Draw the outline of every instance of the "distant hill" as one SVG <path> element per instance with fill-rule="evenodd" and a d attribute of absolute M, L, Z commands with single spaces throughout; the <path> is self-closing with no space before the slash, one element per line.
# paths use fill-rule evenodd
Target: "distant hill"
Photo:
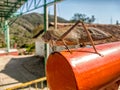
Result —
<path fill-rule="evenodd" d="M 10 33 L 11 43 L 12 45 L 15 41 L 17 43 L 19 47 L 23 46 L 25 44 L 30 44 L 34 42 L 35 41 L 30 39 L 32 39 L 32 32 L 36 26 L 40 25 L 38 24 L 43 24 L 44 22 L 44 16 L 43 14 L 33 13 L 29 13 L 31 14 L 26 14 L 19 17 L 18 18 L 12 25 L 11 27 L 10 25 Z M 58 22 L 64 23 L 68 22 L 68 21 L 60 17 L 58 17 Z M 49 15 L 49 22 L 53 22 L 54 21 L 54 17 L 53 15 Z M 14 18 L 10 20 L 11 22 L 15 20 Z"/>

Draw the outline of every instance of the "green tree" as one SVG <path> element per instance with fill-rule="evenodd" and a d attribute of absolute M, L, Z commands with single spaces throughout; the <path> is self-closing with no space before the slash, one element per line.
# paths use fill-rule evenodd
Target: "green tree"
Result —
<path fill-rule="evenodd" d="M 117 25 L 119 25 L 119 21 L 117 19 L 116 24 Z"/>
<path fill-rule="evenodd" d="M 93 23 L 95 20 L 95 16 L 93 15 L 90 17 L 86 16 L 88 15 L 77 13 L 75 13 L 71 20 L 71 22 L 76 22 L 74 21 L 82 20 L 84 22 L 89 23 Z"/>

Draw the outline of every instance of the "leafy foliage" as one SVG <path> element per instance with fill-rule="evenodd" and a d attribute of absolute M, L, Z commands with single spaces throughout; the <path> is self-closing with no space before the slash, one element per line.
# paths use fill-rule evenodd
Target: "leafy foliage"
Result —
<path fill-rule="evenodd" d="M 4 36 L 2 29 L 0 27 L 0 48 L 4 48 L 6 46 Z"/>
<path fill-rule="evenodd" d="M 82 20 L 84 22 L 89 23 L 93 23 L 95 20 L 95 16 L 93 15 L 90 17 L 86 16 L 88 15 L 77 13 L 75 13 L 71 20 L 73 22 L 77 22 L 75 21 Z"/>
<path fill-rule="evenodd" d="M 33 52 L 35 49 L 35 44 L 33 42 L 32 44 L 26 45 L 26 51 L 29 53 Z"/>

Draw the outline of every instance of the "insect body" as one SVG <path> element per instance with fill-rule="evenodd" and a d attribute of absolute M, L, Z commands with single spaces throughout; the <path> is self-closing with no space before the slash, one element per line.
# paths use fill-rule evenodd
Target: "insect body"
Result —
<path fill-rule="evenodd" d="M 93 41 L 101 40 L 106 39 L 111 37 L 111 35 L 107 34 L 104 32 L 96 28 L 91 27 L 87 28 L 84 23 L 80 21 L 79 21 L 74 24 L 76 25 L 74 25 L 68 30 L 67 31 L 63 30 L 50 30 L 44 33 L 44 36 L 43 34 L 42 38 L 45 42 L 50 43 L 51 46 L 56 46 L 63 45 L 70 51 L 68 47 L 66 46 L 69 45 L 75 45 L 79 44 L 81 47 L 81 43 L 83 47 L 85 44 L 85 42 L 89 42 L 90 41 L 96 53 L 98 53 L 94 45 L 94 42 Z M 83 27 L 79 27 L 75 28 L 80 22 L 81 22 L 81 23 Z"/>

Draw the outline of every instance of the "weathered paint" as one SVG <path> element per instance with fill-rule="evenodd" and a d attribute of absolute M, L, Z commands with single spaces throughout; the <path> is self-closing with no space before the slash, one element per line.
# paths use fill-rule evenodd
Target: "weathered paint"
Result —
<path fill-rule="evenodd" d="M 50 88 L 50 90 L 97 90 L 105 85 L 106 85 L 120 76 L 120 42 L 113 42 L 115 43 L 110 43 L 106 44 L 96 45 L 96 48 L 101 55 L 102 53 L 102 56 L 98 55 L 99 54 L 94 53 L 94 49 L 92 47 L 90 48 L 80 48 L 71 50 L 72 52 L 72 54 L 66 51 L 52 53 L 49 57 L 47 63 L 47 76 L 48 84 Z"/>
<path fill-rule="evenodd" d="M 10 49 L 8 53 L 6 50 L 0 50 L 0 56 L 4 56 L 9 55 L 18 56 L 19 54 L 18 50 L 16 49 Z"/>

